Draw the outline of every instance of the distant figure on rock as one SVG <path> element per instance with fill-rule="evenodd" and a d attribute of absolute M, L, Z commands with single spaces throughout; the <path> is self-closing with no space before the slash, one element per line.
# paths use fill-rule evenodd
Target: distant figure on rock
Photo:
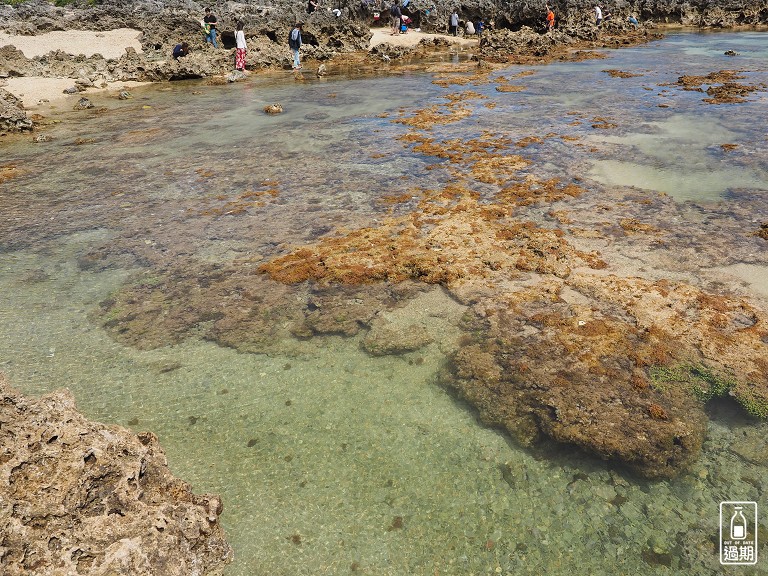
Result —
<path fill-rule="evenodd" d="M 634 15 L 630 15 L 627 20 L 633 27 L 633 28 L 637 29 L 639 25 L 639 23 L 637 19 Z"/>
<path fill-rule="evenodd" d="M 306 10 L 308 14 L 312 14 L 317 9 L 318 5 L 318 4 L 317 0 L 308 0 L 307 10 Z"/>
<path fill-rule="evenodd" d="M 485 24 L 483 20 L 479 18 L 475 24 L 475 29 L 477 36 L 481 36 L 483 31 L 485 28 Z"/>
<path fill-rule="evenodd" d="M 400 30 L 401 23 L 402 13 L 401 9 L 399 5 L 399 0 L 395 0 L 390 10 L 391 22 L 391 35 L 398 35 Z"/>
<path fill-rule="evenodd" d="M 453 36 L 457 36 L 458 27 L 459 23 L 459 19 L 458 14 L 456 9 L 454 9 L 451 14 L 449 21 L 449 33 L 453 35 Z"/>
<path fill-rule="evenodd" d="M 599 5 L 595 5 L 594 9 L 596 26 L 600 26 L 603 19 L 602 11 Z"/>
<path fill-rule="evenodd" d="M 297 22 L 289 35 L 289 41 L 288 41 L 293 57 L 293 69 L 297 70 L 301 69 L 300 58 L 300 49 L 302 42 L 301 32 L 303 25 L 301 22 Z"/>
<path fill-rule="evenodd" d="M 553 30 L 555 21 L 555 14 L 547 3 L 546 8 L 547 12 L 546 17 L 546 28 L 548 32 Z"/>
<path fill-rule="evenodd" d="M 245 71 L 247 48 L 247 46 L 243 28 L 245 27 L 242 21 L 237 21 L 235 36 L 236 44 L 235 64 L 236 70 Z"/>
<path fill-rule="evenodd" d="M 189 45 L 185 42 L 176 45 L 173 50 L 172 55 L 174 59 L 179 59 L 177 58 L 183 57 L 189 54 Z"/>
<path fill-rule="evenodd" d="M 217 48 L 216 32 L 217 20 L 216 16 L 212 13 L 210 8 L 206 7 L 205 10 L 205 16 L 203 20 L 205 28 L 207 26 L 205 41 L 212 44 L 214 48 Z"/>
<path fill-rule="evenodd" d="M 466 23 L 465 30 L 466 35 L 474 35 L 475 33 L 475 29 L 474 24 L 470 21 L 472 20 L 468 20 Z"/>

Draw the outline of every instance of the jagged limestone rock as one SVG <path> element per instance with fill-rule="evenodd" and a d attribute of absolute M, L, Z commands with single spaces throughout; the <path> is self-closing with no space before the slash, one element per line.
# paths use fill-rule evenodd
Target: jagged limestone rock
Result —
<path fill-rule="evenodd" d="M 232 559 L 232 551 L 225 539 L 219 520 L 222 509 L 221 498 L 209 494 L 195 495 L 189 485 L 171 474 L 156 436 L 150 432 L 134 433 L 124 428 L 91 422 L 78 412 L 70 392 L 62 390 L 37 398 L 27 397 L 14 390 L 0 373 L 0 524 L 3 528 L 0 549 L 0 573 L 9 576 L 36 574 L 113 574 L 218 575 Z"/>

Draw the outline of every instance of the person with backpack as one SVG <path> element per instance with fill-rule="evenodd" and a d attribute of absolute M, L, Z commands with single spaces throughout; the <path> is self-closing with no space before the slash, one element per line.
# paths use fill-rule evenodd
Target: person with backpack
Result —
<path fill-rule="evenodd" d="M 297 70 L 301 69 L 300 58 L 300 53 L 299 53 L 302 42 L 301 32 L 303 25 L 301 22 L 297 22 L 289 35 L 288 43 L 293 55 L 293 69 Z"/>
<path fill-rule="evenodd" d="M 390 10 L 391 18 L 391 24 L 392 26 L 391 35 L 399 35 L 400 31 L 402 12 L 399 3 L 400 0 L 395 0 Z"/>

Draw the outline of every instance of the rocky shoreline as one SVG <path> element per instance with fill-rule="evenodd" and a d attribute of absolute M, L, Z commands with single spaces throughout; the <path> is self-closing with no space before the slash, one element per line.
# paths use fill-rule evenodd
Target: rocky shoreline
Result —
<path fill-rule="evenodd" d="M 419 53 L 445 49 L 450 43 L 430 38 L 415 48 L 386 43 L 369 52 L 372 26 L 386 26 L 386 7 L 372 2 L 342 2 L 339 17 L 327 7 L 308 14 L 293 2 L 278 0 L 267 5 L 250 2 L 212 4 L 219 21 L 219 50 L 206 44 L 199 28 L 204 6 L 195 2 L 179 1 L 158 3 L 140 0 L 124 3 L 111 0 L 58 7 L 45 0 L 29 0 L 17 4 L 0 6 L 0 15 L 7 35 L 33 37 L 53 31 L 103 31 L 135 29 L 142 48 L 126 47 L 116 59 L 98 53 L 88 56 L 61 50 L 30 58 L 11 44 L 0 47 L 0 133 L 32 130 L 34 126 L 19 100 L 2 88 L 2 79 L 17 77 L 70 78 L 73 90 L 108 86 L 115 82 L 150 82 L 221 77 L 233 70 L 235 22 L 243 20 L 248 47 L 248 70 L 291 68 L 290 56 L 284 41 L 295 20 L 305 21 L 303 53 L 306 62 L 331 63 L 343 59 L 346 65 L 352 62 L 364 69 L 385 60 L 388 64 Z M 595 26 L 589 1 L 569 2 L 557 7 L 557 25 L 553 32 L 545 34 L 542 12 L 529 5 L 480 0 L 462 4 L 461 19 L 494 21 L 495 27 L 481 37 L 475 59 L 485 62 L 541 63 L 561 58 L 574 51 L 631 45 L 658 37 L 654 29 L 658 24 L 710 27 L 756 26 L 766 23 L 759 6 L 699 3 L 623 4 L 615 7 L 612 18 L 604 22 L 599 30 Z M 422 31 L 430 33 L 445 33 L 452 2 L 416 0 L 406 8 Z M 176 60 L 170 57 L 173 46 L 186 41 L 191 49 L 190 55 Z M 642 23 L 637 31 L 625 20 L 630 13 L 636 15 Z"/>

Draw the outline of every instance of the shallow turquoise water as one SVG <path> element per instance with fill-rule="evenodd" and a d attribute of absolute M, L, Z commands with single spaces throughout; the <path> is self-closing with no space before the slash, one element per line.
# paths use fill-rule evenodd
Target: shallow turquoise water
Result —
<path fill-rule="evenodd" d="M 228 86 L 175 85 L 137 90 L 129 103 L 106 102 L 111 111 L 55 126 L 51 143 L 6 145 L 2 156 L 27 172 L 0 185 L 5 222 L 0 254 L 0 365 L 15 386 L 32 394 L 68 386 L 89 418 L 157 432 L 173 471 L 196 489 L 224 495 L 224 524 L 236 556 L 226 575 L 367 574 L 721 574 L 715 548 L 720 500 L 754 500 L 763 506 L 768 472 L 762 450 L 767 426 L 747 421 L 732 405 L 715 406 L 704 453 L 692 470 L 672 482 L 647 482 L 565 448 L 546 453 L 523 450 L 498 432 L 479 425 L 473 411 L 436 385 L 437 371 L 456 344 L 463 308 L 437 287 L 400 309 L 380 311 L 394 322 L 407 321 L 425 327 L 436 341 L 424 348 L 398 357 L 372 357 L 360 349 L 360 338 L 323 337 L 286 342 L 284 354 L 244 354 L 197 339 L 144 352 L 114 342 L 93 319 L 99 303 L 146 265 L 128 254 L 147 249 L 156 263 L 225 261 L 244 256 L 268 258 L 342 227 L 368 225 L 384 214 L 376 200 L 410 186 L 434 187 L 451 178 L 441 170 L 425 170 L 434 160 L 412 152 L 396 140 L 405 128 L 390 121 L 399 113 L 442 102 L 440 95 L 460 88 L 440 89 L 427 75 L 413 74 L 363 80 L 334 77 L 297 83 L 289 76 L 252 77 L 247 83 Z M 491 109 L 479 100 L 467 120 L 433 130 L 439 136 L 469 138 L 490 127 L 514 139 L 553 132 L 579 138 L 580 147 L 554 138 L 526 150 L 539 175 L 586 181 L 590 186 L 633 186 L 707 204 L 745 190 L 765 199 L 768 165 L 763 118 L 768 107 L 765 92 L 753 93 L 747 105 L 703 106 L 700 94 L 666 86 L 683 74 L 702 74 L 735 66 L 722 52 L 736 49 L 752 83 L 768 82 L 762 33 L 712 35 L 679 34 L 651 45 L 609 53 L 609 59 L 538 67 L 534 75 L 520 79 L 525 92 L 497 93 L 492 85 L 473 87 L 498 105 Z M 248 192 L 277 188 L 276 198 L 238 218 L 211 212 Z M 120 246 L 119 257 L 103 270 L 82 266 L 83 254 L 108 246 Z M 643 75 L 629 79 L 611 78 L 604 69 L 633 70 Z M 287 112 L 269 117 L 260 111 L 271 102 L 280 102 Z M 590 127 L 598 115 L 617 124 L 609 131 Z M 764 560 L 738 573 L 768 574 Z M 726 156 L 719 146 L 727 142 L 739 146 Z"/>

